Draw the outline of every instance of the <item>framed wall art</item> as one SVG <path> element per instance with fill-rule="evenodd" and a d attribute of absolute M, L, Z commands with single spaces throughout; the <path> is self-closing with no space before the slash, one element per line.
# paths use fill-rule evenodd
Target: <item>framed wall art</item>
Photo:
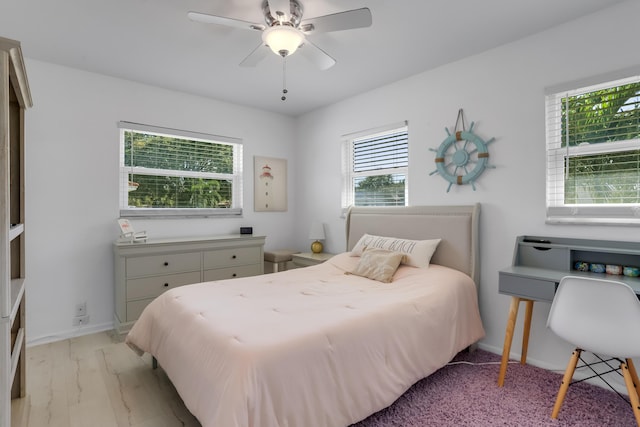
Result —
<path fill-rule="evenodd" d="M 279 211 L 287 211 L 287 160 L 267 157 L 254 156 L 254 211 L 258 212 Z"/>

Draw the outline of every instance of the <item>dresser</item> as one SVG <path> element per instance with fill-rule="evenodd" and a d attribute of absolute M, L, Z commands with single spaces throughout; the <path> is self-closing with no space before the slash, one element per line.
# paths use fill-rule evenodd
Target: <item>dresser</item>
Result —
<path fill-rule="evenodd" d="M 202 238 L 152 240 L 142 243 L 125 243 L 119 242 L 114 244 L 115 270 L 115 305 L 114 322 L 116 331 L 120 333 L 127 332 L 150 302 L 168 289 L 189 284 L 258 275 L 263 273 L 263 259 L 265 236 L 230 235 Z"/>

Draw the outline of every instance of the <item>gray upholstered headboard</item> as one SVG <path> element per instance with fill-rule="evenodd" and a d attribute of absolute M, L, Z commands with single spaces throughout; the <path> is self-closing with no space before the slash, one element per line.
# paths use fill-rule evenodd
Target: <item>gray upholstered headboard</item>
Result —
<path fill-rule="evenodd" d="M 480 209 L 480 204 L 465 206 L 421 206 L 399 207 L 351 207 L 347 214 L 346 224 L 347 250 L 351 250 L 363 234 L 368 234 L 417 240 L 423 240 L 441 238 L 442 240 L 432 258 L 431 263 L 442 265 L 461 271 L 470 276 L 478 286 L 479 282 L 479 257 L 478 224 Z"/>

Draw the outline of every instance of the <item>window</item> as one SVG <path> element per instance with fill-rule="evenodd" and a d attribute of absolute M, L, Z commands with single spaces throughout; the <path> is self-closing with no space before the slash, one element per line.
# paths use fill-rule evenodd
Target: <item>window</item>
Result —
<path fill-rule="evenodd" d="M 238 215 L 242 214 L 242 145 L 239 139 L 124 122 L 120 122 L 120 215 L 124 217 L 183 216 Z"/>
<path fill-rule="evenodd" d="M 360 206 L 407 206 L 408 145 L 408 128 L 405 124 L 387 127 L 383 130 L 375 130 L 348 136 L 344 143 L 343 164 L 344 187 L 343 192 L 343 208 L 351 205 Z"/>
<path fill-rule="evenodd" d="M 640 224 L 640 76 L 546 95 L 547 133 L 547 222 L 579 223 Z"/>

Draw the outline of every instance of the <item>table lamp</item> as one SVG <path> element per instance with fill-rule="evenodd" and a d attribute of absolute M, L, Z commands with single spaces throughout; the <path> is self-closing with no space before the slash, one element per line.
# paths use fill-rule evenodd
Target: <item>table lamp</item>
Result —
<path fill-rule="evenodd" d="M 309 239 L 314 240 L 314 241 L 311 245 L 311 249 L 313 253 L 321 253 L 323 250 L 323 243 L 319 240 L 324 240 L 325 236 L 323 224 L 319 222 L 313 222 L 309 234 Z"/>

